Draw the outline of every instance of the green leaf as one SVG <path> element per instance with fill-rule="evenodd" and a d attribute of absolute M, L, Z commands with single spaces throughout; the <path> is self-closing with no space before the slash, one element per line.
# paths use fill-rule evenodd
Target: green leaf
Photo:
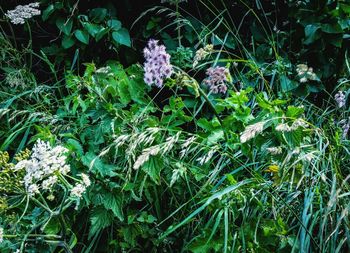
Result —
<path fill-rule="evenodd" d="M 209 136 L 207 140 L 207 144 L 210 145 L 212 145 L 218 143 L 219 141 L 224 139 L 224 134 L 223 130 L 217 130 L 213 132 L 209 135 Z"/>
<path fill-rule="evenodd" d="M 289 105 L 286 113 L 286 116 L 292 118 L 296 118 L 300 116 L 304 113 L 304 109 L 300 107 L 290 106 Z"/>
<path fill-rule="evenodd" d="M 101 25 L 92 24 L 94 23 L 85 22 L 84 25 L 84 27 L 87 31 L 92 37 L 95 37 L 96 35 L 103 27 L 99 26 Z"/>
<path fill-rule="evenodd" d="M 67 20 L 66 20 L 62 18 L 58 18 L 56 21 L 56 25 L 60 31 L 64 33 L 64 34 L 68 36 L 69 35 L 70 35 L 72 29 L 73 23 L 72 19 L 71 18 Z"/>
<path fill-rule="evenodd" d="M 125 220 L 124 219 L 122 208 L 122 200 L 121 193 L 116 194 L 118 193 L 109 192 L 103 196 L 102 202 L 104 206 L 107 210 L 111 210 L 115 216 L 116 217 L 121 221 Z"/>
<path fill-rule="evenodd" d="M 321 28 L 323 32 L 328 33 L 334 34 L 335 33 L 343 33 L 343 31 L 340 25 L 341 24 L 336 23 L 334 24 L 322 24 Z"/>
<path fill-rule="evenodd" d="M 75 44 L 75 38 L 74 40 L 73 36 L 66 36 L 66 34 L 63 38 L 61 43 L 63 48 L 66 49 L 67 49 L 71 47 Z"/>
<path fill-rule="evenodd" d="M 83 148 L 81 144 L 77 140 L 73 139 L 69 139 L 66 143 L 67 143 L 66 146 L 69 150 L 69 151 L 74 152 L 80 156 L 84 155 L 83 154 Z"/>
<path fill-rule="evenodd" d="M 148 174 L 153 181 L 157 184 L 159 185 L 160 183 L 160 173 L 163 167 L 163 164 L 161 160 L 157 157 L 151 156 L 147 162 L 142 166 L 142 170 L 147 174 Z"/>
<path fill-rule="evenodd" d="M 87 45 L 89 44 L 89 35 L 87 31 L 78 29 L 78 30 L 75 31 L 74 34 L 77 39 L 81 42 Z"/>
<path fill-rule="evenodd" d="M 129 33 L 127 29 L 123 28 L 121 28 L 121 29 L 112 33 L 112 37 L 116 43 L 127 46 L 127 47 L 131 47 L 131 41 Z"/>
<path fill-rule="evenodd" d="M 116 19 L 110 19 L 112 20 L 108 20 L 107 23 L 108 26 L 115 31 L 118 31 L 122 26 L 120 21 Z"/>
<path fill-rule="evenodd" d="M 283 92 L 287 92 L 292 90 L 296 88 L 298 86 L 296 82 L 291 80 L 285 75 L 280 75 L 280 82 L 281 88 Z"/>
<path fill-rule="evenodd" d="M 53 12 L 54 12 L 55 8 L 53 4 L 51 4 L 43 11 L 42 16 L 42 20 L 44 21 L 48 20 L 48 19 Z"/>
<path fill-rule="evenodd" d="M 82 157 L 82 161 L 83 165 L 87 166 L 92 172 L 97 173 L 104 177 L 108 176 L 111 177 L 116 175 L 116 173 L 114 171 L 115 167 L 112 165 L 106 164 L 97 156 L 92 152 L 89 152 Z"/>
<path fill-rule="evenodd" d="M 102 207 L 98 207 L 92 211 L 90 218 L 91 225 L 89 233 L 89 238 L 90 238 L 98 232 L 99 232 L 103 229 L 112 224 L 114 216 L 112 212 Z"/>
<path fill-rule="evenodd" d="M 109 29 L 104 27 L 100 29 L 97 33 L 95 37 L 95 39 L 97 42 L 101 39 L 108 33 Z"/>
<path fill-rule="evenodd" d="M 92 21 L 98 23 L 102 22 L 105 18 L 107 14 L 107 9 L 103 8 L 95 8 L 90 11 L 89 15 Z"/>
<path fill-rule="evenodd" d="M 308 45 L 311 44 L 317 40 L 321 37 L 321 33 L 319 31 L 321 27 L 319 25 L 315 24 L 310 24 L 305 27 L 305 37 L 304 44 Z"/>

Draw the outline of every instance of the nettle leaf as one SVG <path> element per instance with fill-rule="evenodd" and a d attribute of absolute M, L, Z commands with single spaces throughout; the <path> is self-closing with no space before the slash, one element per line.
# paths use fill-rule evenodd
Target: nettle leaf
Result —
<path fill-rule="evenodd" d="M 77 140 L 73 139 L 69 139 L 66 143 L 66 147 L 70 150 L 68 151 L 74 152 L 80 156 L 82 156 L 84 152 L 83 153 L 83 148 L 81 144 Z"/>
<path fill-rule="evenodd" d="M 128 47 L 131 47 L 131 41 L 129 33 L 127 29 L 123 28 L 121 28 L 121 29 L 112 33 L 112 37 L 115 42 L 119 44 L 124 45 Z"/>
<path fill-rule="evenodd" d="M 90 238 L 103 229 L 111 225 L 114 219 L 114 216 L 112 212 L 102 207 L 98 207 L 93 210 L 91 215 L 90 218 L 91 225 L 89 233 L 89 238 Z"/>
<path fill-rule="evenodd" d="M 106 164 L 97 156 L 92 152 L 89 152 L 82 157 L 82 161 L 83 165 L 87 166 L 92 172 L 97 173 L 104 177 L 108 176 L 111 177 L 116 175 L 116 173 L 114 171 L 115 167 L 112 165 Z"/>
<path fill-rule="evenodd" d="M 286 113 L 286 115 L 287 117 L 296 118 L 303 114 L 304 113 L 304 109 L 300 107 L 290 106 L 289 105 Z"/>
<path fill-rule="evenodd" d="M 122 208 L 123 206 L 123 200 L 121 196 L 121 193 L 117 193 L 109 192 L 103 196 L 102 203 L 107 210 L 111 210 L 113 212 L 114 216 L 118 218 L 121 221 L 125 220 L 124 219 Z"/>
<path fill-rule="evenodd" d="M 75 37 L 81 42 L 87 45 L 89 44 L 89 33 L 87 31 L 78 29 L 74 33 Z"/>
<path fill-rule="evenodd" d="M 146 174 L 150 176 L 150 177 L 156 184 L 160 184 L 160 173 L 163 168 L 163 163 L 161 159 L 157 157 L 151 156 L 147 162 L 142 166 L 142 169 Z"/>
<path fill-rule="evenodd" d="M 70 35 L 72 29 L 73 23 L 72 19 L 70 18 L 67 20 L 63 18 L 58 18 L 56 21 L 56 25 L 60 31 L 64 33 L 64 34 L 68 36 L 69 35 Z"/>

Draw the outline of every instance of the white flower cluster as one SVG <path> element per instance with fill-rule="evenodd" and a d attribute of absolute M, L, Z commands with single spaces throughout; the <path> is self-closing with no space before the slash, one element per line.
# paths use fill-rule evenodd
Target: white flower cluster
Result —
<path fill-rule="evenodd" d="M 88 176 L 87 175 L 82 173 L 81 176 L 83 182 L 81 183 L 76 184 L 72 189 L 70 195 L 75 198 L 81 198 L 83 193 L 86 191 L 87 187 L 89 187 L 91 184 L 91 182 Z"/>
<path fill-rule="evenodd" d="M 18 5 L 15 9 L 7 11 L 7 12 L 5 15 L 9 18 L 11 23 L 16 24 L 24 24 L 26 20 L 31 18 L 34 16 L 40 15 L 41 13 L 42 12 L 38 9 L 37 8 L 39 7 L 39 3 L 37 2 L 33 3 L 31 3 L 27 5 Z"/>
<path fill-rule="evenodd" d="M 39 189 L 48 190 L 52 188 L 52 186 L 58 181 L 57 174 L 66 175 L 70 170 L 70 166 L 66 162 L 67 157 L 65 154 L 68 150 L 61 146 L 51 147 L 49 143 L 44 141 L 38 140 L 32 149 L 32 153 L 31 157 L 27 160 L 23 160 L 16 164 L 15 168 L 13 169 L 17 170 L 25 168 L 26 172 L 24 179 L 24 184 L 28 194 L 33 195 L 39 192 Z"/>
<path fill-rule="evenodd" d="M 298 77 L 299 77 L 299 82 L 301 83 L 305 83 L 310 80 L 313 81 L 319 80 L 318 79 L 317 75 L 313 72 L 313 68 L 311 67 L 309 67 L 305 64 L 298 64 L 296 69 Z"/>

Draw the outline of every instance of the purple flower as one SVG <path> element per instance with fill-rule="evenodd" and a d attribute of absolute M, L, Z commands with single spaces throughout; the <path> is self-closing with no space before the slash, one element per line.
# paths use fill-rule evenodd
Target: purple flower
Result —
<path fill-rule="evenodd" d="M 345 107 L 346 102 L 346 98 L 344 92 L 342 91 L 338 91 L 335 96 L 336 97 L 334 97 L 337 103 L 339 108 L 343 107 L 344 105 Z"/>
<path fill-rule="evenodd" d="M 206 73 L 208 76 L 206 80 L 204 80 L 204 82 L 209 88 L 211 92 L 216 93 L 226 93 L 227 89 L 226 83 L 227 81 L 227 77 L 229 73 L 228 69 L 224 67 L 212 67 L 208 69 L 207 69 Z"/>
<path fill-rule="evenodd" d="M 170 63 L 170 55 L 166 51 L 165 45 L 158 45 L 158 41 L 152 39 L 148 42 L 148 46 L 144 49 L 143 53 L 146 60 L 144 64 L 144 72 L 145 70 L 144 79 L 145 83 L 149 85 L 155 84 L 159 88 L 163 86 L 163 80 L 170 77 L 173 72 L 173 69 Z"/>

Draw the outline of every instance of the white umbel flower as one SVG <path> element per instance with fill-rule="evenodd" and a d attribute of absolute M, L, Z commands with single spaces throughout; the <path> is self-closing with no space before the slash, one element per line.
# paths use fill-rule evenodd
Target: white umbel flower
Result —
<path fill-rule="evenodd" d="M 242 134 L 241 134 L 240 138 L 240 142 L 243 143 L 244 143 L 252 139 L 262 132 L 264 128 L 264 123 L 266 122 L 259 122 L 257 123 L 256 123 L 247 127 L 246 128 Z"/>
<path fill-rule="evenodd" d="M 89 187 L 91 184 L 91 182 L 89 178 L 86 174 L 82 173 L 81 176 L 83 182 L 86 187 Z"/>
<path fill-rule="evenodd" d="M 32 154 L 30 158 L 22 161 L 16 164 L 13 170 L 25 169 L 26 173 L 24 177 L 24 185 L 30 195 L 35 194 L 37 189 L 41 188 L 45 190 L 49 189 L 57 182 L 57 178 L 56 174 L 60 173 L 65 176 L 70 170 L 70 166 L 66 163 L 67 156 L 65 154 L 68 150 L 61 146 L 51 147 L 49 143 L 38 140 L 35 144 L 32 150 Z"/>
<path fill-rule="evenodd" d="M 39 7 L 39 3 L 37 2 L 33 3 L 31 3 L 27 5 L 18 5 L 15 9 L 7 11 L 7 12 L 5 15 L 9 18 L 11 23 L 16 24 L 24 24 L 26 20 L 31 18 L 34 16 L 40 15 L 41 13 L 42 12 L 38 9 Z"/>
<path fill-rule="evenodd" d="M 76 185 L 72 188 L 71 193 L 70 192 L 71 197 L 81 198 L 83 193 L 86 191 L 86 186 L 82 184 L 78 184 Z"/>

